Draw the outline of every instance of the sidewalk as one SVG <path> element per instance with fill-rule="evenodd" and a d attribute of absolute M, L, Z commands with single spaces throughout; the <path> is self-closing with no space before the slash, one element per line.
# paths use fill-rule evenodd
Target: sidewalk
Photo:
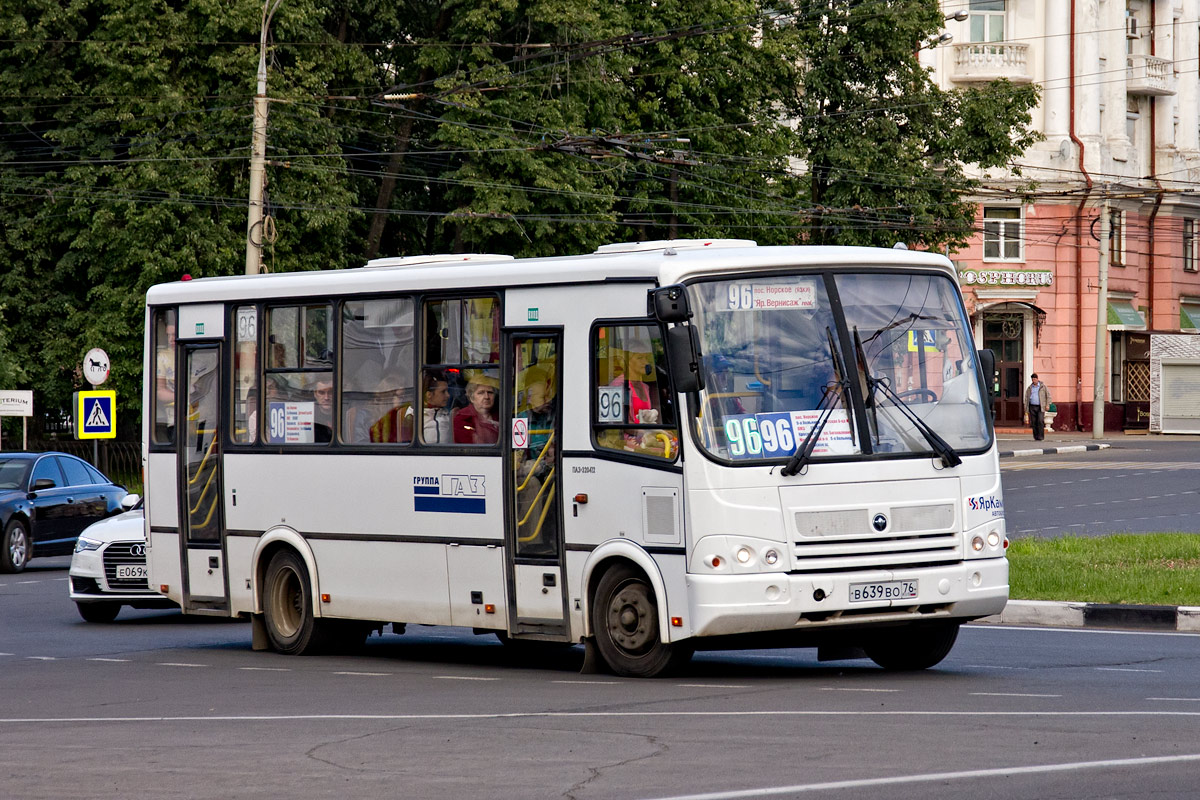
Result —
<path fill-rule="evenodd" d="M 1200 607 L 1150 606 L 1115 604 L 1097 604 L 1068 601 L 1044 601 L 1010 600 L 1002 614 L 977 620 L 977 624 L 996 624 L 1000 625 L 1122 629 L 1131 630 L 1200 632 Z M 1190 441 L 1200 443 L 1200 438 L 1195 436 L 1150 434 L 1146 432 L 1105 431 L 1100 439 L 1093 438 L 1092 431 L 1047 431 L 1044 441 L 1034 442 L 1030 428 L 996 428 L 1001 458 L 1008 458 L 1094 451 L 1116 447 L 1152 447 L 1156 441 Z"/>

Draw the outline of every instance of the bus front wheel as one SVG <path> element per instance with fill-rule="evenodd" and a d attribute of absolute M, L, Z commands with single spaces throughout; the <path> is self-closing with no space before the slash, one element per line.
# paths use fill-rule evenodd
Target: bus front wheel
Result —
<path fill-rule="evenodd" d="M 592 604 L 592 626 L 600 654 L 616 674 L 628 677 L 654 677 L 669 672 L 685 663 L 692 656 L 692 648 L 684 643 L 663 643 L 661 639 L 656 597 L 653 588 L 641 573 L 631 566 L 622 564 L 609 569 L 600 579 Z"/>
<path fill-rule="evenodd" d="M 272 649 L 287 655 L 306 655 L 324 650 L 328 643 L 325 621 L 314 618 L 311 583 L 304 561 L 292 550 L 281 550 L 271 558 L 266 572 L 263 596 L 264 623 Z"/>
<path fill-rule="evenodd" d="M 943 623 L 914 625 L 882 631 L 873 638 L 864 643 L 863 648 L 869 658 L 885 669 L 895 671 L 911 671 L 927 669 L 941 662 L 949 653 L 956 641 L 960 625 L 956 622 L 941 622 Z"/>

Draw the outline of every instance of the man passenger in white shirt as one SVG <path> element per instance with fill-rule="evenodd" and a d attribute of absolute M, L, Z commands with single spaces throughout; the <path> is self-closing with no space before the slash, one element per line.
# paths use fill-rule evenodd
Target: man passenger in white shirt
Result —
<path fill-rule="evenodd" d="M 447 380 L 439 373 L 426 370 L 424 377 L 422 416 L 423 424 L 423 443 L 428 444 L 447 444 L 453 442 L 450 411 L 447 407 L 450 397 Z"/>

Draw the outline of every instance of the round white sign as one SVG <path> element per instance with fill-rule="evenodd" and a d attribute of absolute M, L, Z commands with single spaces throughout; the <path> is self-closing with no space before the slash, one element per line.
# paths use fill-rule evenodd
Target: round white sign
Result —
<path fill-rule="evenodd" d="M 98 386 L 104 383 L 108 377 L 110 365 L 109 358 L 103 349 L 93 347 L 85 356 L 83 364 L 83 374 L 86 380 L 93 386 Z"/>

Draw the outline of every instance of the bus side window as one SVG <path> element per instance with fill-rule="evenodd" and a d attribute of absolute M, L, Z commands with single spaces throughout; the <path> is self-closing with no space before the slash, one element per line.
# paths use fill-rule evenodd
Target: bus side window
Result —
<path fill-rule="evenodd" d="M 302 306 L 280 306 L 267 309 L 266 326 L 268 364 L 262 381 L 269 395 L 264 400 L 262 430 L 262 441 L 271 444 L 306 444 L 331 442 L 333 435 L 336 399 L 333 383 L 334 339 L 332 305 L 327 303 Z"/>
<path fill-rule="evenodd" d="M 621 451 L 660 459 L 675 460 L 678 447 L 678 427 L 667 376 L 665 350 L 660 329 L 652 324 L 633 325 L 603 325 L 593 329 L 592 348 L 595 380 L 592 421 L 596 444 L 601 449 Z"/>
<path fill-rule="evenodd" d="M 415 398 L 413 368 L 415 343 L 413 337 L 414 310 L 412 298 L 379 298 L 360 301 L 347 301 L 342 308 L 341 367 L 341 441 L 351 443 L 409 443 L 413 439 Z"/>
<path fill-rule="evenodd" d="M 499 364 L 501 308 L 499 298 L 492 296 L 430 300 L 424 304 L 423 355 L 422 373 L 425 384 L 421 400 L 421 440 L 426 444 L 495 445 L 499 438 Z M 450 443 L 446 441 L 448 423 Z"/>
<path fill-rule="evenodd" d="M 236 443 L 249 444 L 257 441 L 259 391 L 257 308 L 253 306 L 238 306 L 234 314 L 234 363 L 232 373 L 230 428 L 230 439 Z"/>
<path fill-rule="evenodd" d="M 175 440 L 176 340 L 176 312 L 173 308 L 155 312 L 153 320 L 153 344 L 155 355 L 155 390 L 152 396 L 155 423 L 152 432 L 152 441 L 157 444 L 173 444 Z"/>

